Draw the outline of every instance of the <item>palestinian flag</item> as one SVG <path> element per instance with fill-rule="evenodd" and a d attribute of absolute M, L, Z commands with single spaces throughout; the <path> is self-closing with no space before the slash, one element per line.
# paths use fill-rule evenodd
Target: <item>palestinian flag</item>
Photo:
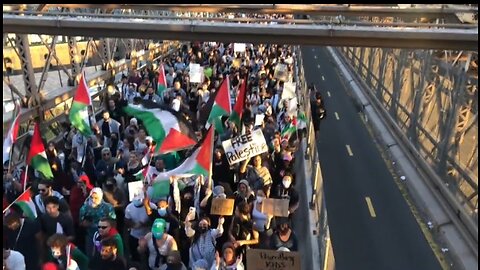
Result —
<path fill-rule="evenodd" d="M 295 118 L 293 118 L 290 123 L 286 125 L 283 129 L 281 133 L 281 138 L 289 140 L 292 136 L 292 135 L 296 133 L 297 129 L 297 119 Z"/>
<path fill-rule="evenodd" d="M 195 175 L 203 175 L 207 180 L 211 174 L 211 168 L 213 156 L 213 148 L 214 128 L 210 127 L 205 138 L 197 146 L 191 155 L 181 164 L 176 168 L 172 170 L 165 172 L 159 174 L 154 181 L 163 181 L 168 179 L 172 176 L 185 177 L 189 177 Z"/>
<path fill-rule="evenodd" d="M 82 135 L 87 136 L 92 135 L 92 132 L 89 119 L 88 110 L 88 106 L 92 105 L 91 97 L 90 96 L 84 74 L 82 74 L 79 84 L 77 88 L 77 91 L 73 100 L 69 114 L 69 119 L 72 124 Z"/>
<path fill-rule="evenodd" d="M 11 154 L 13 144 L 15 143 L 18 137 L 18 133 L 20 125 L 20 118 L 21 110 L 19 106 L 15 103 L 15 108 L 13 116 L 13 121 L 6 137 L 3 144 L 3 161 L 4 163 L 10 159 L 10 152 Z"/>
<path fill-rule="evenodd" d="M 158 96 L 163 97 L 163 93 L 167 88 L 167 84 L 165 74 L 164 65 L 162 62 L 159 66 L 159 75 L 157 85 L 157 95 L 160 95 Z"/>
<path fill-rule="evenodd" d="M 163 180 L 154 182 L 150 188 L 148 189 L 147 193 L 149 197 L 150 198 L 155 201 L 159 200 L 161 198 L 165 198 L 169 196 L 170 192 L 170 181 L 169 179 L 167 180 Z"/>
<path fill-rule="evenodd" d="M 248 75 L 244 80 L 240 87 L 240 91 L 238 96 L 237 97 L 235 105 L 233 110 L 230 116 L 230 121 L 234 122 L 236 126 L 240 131 L 241 127 L 241 119 L 245 103 L 247 81 Z"/>
<path fill-rule="evenodd" d="M 137 181 L 140 180 L 142 180 L 142 182 L 149 182 L 150 179 L 149 179 L 148 175 L 150 166 L 146 166 L 143 170 L 138 171 L 137 173 L 133 175 Z"/>
<path fill-rule="evenodd" d="M 35 219 L 37 218 L 37 214 L 36 210 L 35 205 L 32 199 L 31 194 L 30 188 L 26 190 L 16 199 L 16 200 L 14 204 L 18 206 L 23 212 L 23 216 L 27 217 L 28 218 Z"/>
<path fill-rule="evenodd" d="M 221 121 L 222 116 L 228 116 L 232 113 L 230 98 L 230 87 L 229 76 L 226 76 L 221 85 L 215 98 L 215 100 L 209 115 L 207 122 L 211 124 L 215 124 L 215 128 L 216 128 L 218 132 L 223 133 L 223 124 Z"/>
<path fill-rule="evenodd" d="M 155 102 L 145 100 L 139 105 L 128 104 L 123 110 L 129 115 L 141 120 L 150 135 L 156 143 L 156 147 L 155 151 L 162 154 L 184 149 L 194 146 L 197 142 L 197 139 L 193 129 L 190 124 L 182 114 L 171 109 L 154 103 Z"/>
<path fill-rule="evenodd" d="M 37 121 L 35 124 L 33 136 L 30 149 L 28 155 L 27 160 L 27 164 L 42 174 L 43 177 L 47 179 L 53 179 L 53 175 L 46 154 L 43 142 L 41 137 L 39 124 Z"/>
<path fill-rule="evenodd" d="M 304 112 L 299 112 L 297 122 L 297 129 L 300 130 L 306 128 L 307 128 L 307 120 L 306 116 Z"/>

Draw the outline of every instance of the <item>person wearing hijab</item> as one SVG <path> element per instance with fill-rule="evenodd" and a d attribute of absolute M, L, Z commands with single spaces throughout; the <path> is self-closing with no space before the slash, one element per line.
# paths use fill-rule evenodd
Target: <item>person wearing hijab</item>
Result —
<path fill-rule="evenodd" d="M 93 248 L 93 243 L 91 240 L 98 229 L 97 225 L 102 217 L 114 217 L 115 215 L 113 206 L 103 200 L 103 192 L 101 188 L 95 187 L 91 191 L 89 196 L 83 205 L 80 209 L 80 225 L 86 229 L 85 239 L 85 249 L 88 255 Z"/>

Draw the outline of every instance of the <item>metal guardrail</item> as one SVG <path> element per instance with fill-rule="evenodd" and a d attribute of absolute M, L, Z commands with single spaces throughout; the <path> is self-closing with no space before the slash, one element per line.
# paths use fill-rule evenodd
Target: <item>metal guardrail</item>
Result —
<path fill-rule="evenodd" d="M 312 189 L 311 194 L 306 194 L 310 196 L 309 203 L 310 210 L 315 210 L 316 234 L 318 238 L 321 258 L 321 267 L 325 270 L 335 269 L 335 260 L 330 238 L 328 223 L 327 212 L 323 190 L 323 179 L 321 170 L 321 166 L 318 155 L 316 136 L 311 118 L 311 112 L 310 101 L 312 93 L 308 87 L 305 76 L 303 63 L 303 59 L 300 47 L 295 47 L 296 67 L 295 74 L 297 85 L 297 96 L 299 103 L 300 110 L 304 112 L 307 120 L 307 131 L 305 135 L 306 144 L 305 155 L 305 166 L 309 167 L 311 171 L 311 185 Z"/>
<path fill-rule="evenodd" d="M 455 197 L 449 189 L 444 185 L 443 180 L 425 160 L 409 139 L 391 116 L 383 105 L 371 91 L 364 91 L 372 101 L 372 104 L 378 111 L 383 112 L 380 115 L 391 130 L 393 134 L 400 143 L 398 145 L 403 149 L 407 156 L 415 165 L 415 167 L 424 177 L 426 184 L 434 190 L 433 194 L 437 199 L 452 223 L 454 224 L 461 236 L 465 239 L 468 246 L 473 253 L 478 257 L 478 220 L 471 216 Z M 337 53 L 349 69 L 355 72 L 355 66 L 351 63 L 351 59 L 340 50 L 336 49 Z M 365 89 L 369 89 L 368 84 L 357 75 L 356 81 Z"/>
<path fill-rule="evenodd" d="M 41 124 L 42 135 L 48 142 L 52 141 L 58 143 L 61 139 L 62 130 L 60 123 L 67 121 L 67 113 L 70 108 L 73 96 L 76 90 L 76 87 L 71 87 L 57 97 L 50 99 L 44 106 L 44 114 L 50 113 L 52 117 L 45 117 L 46 119 Z M 22 152 L 27 148 L 23 146 L 28 134 L 29 126 L 33 118 L 38 115 L 36 108 L 31 108 L 24 112 L 20 120 L 21 121 L 20 134 L 17 141 L 13 147 L 12 162 L 16 165 L 23 164 L 25 157 L 25 153 Z M 99 87 L 98 91 L 91 95 L 93 108 L 97 115 L 101 113 L 104 105 L 103 98 L 108 88 L 108 85 L 100 86 Z M 160 55 L 152 60 L 152 62 L 157 61 L 163 57 L 170 55 L 183 46 L 183 43 L 173 43 L 166 48 L 167 51 L 160 52 Z M 109 74 L 114 77 L 115 85 L 123 71 L 129 70 L 128 65 L 123 64 L 114 68 L 114 72 Z M 100 78 L 105 81 L 107 81 L 112 78 L 110 76 L 100 75 L 87 80 L 87 85 L 92 86 L 92 82 L 96 82 Z M 139 65 L 136 70 L 142 70 L 146 68 L 147 64 Z M 49 101 L 58 100 L 59 97 L 63 100 L 53 103 Z M 107 70 L 106 73 L 112 72 Z"/>

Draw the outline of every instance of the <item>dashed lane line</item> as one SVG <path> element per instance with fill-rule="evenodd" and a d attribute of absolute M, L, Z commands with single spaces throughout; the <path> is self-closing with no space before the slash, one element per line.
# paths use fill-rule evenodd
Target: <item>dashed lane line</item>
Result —
<path fill-rule="evenodd" d="M 370 197 L 365 197 L 365 198 L 371 217 L 374 218 L 376 217 L 376 213 L 374 208 Z"/>
<path fill-rule="evenodd" d="M 349 156 L 353 156 L 353 153 L 351 149 L 350 145 L 346 145 L 347 151 L 349 155 Z"/>

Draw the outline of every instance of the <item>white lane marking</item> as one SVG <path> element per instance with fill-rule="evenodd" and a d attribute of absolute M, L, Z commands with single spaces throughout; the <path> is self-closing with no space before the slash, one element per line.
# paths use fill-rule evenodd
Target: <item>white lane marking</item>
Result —
<path fill-rule="evenodd" d="M 325 81 L 325 78 L 322 74 L 322 80 Z"/>
<path fill-rule="evenodd" d="M 373 207 L 372 201 L 371 201 L 370 197 L 365 197 L 366 202 L 370 213 L 371 217 L 374 218 L 376 217 L 376 213 Z"/>
<path fill-rule="evenodd" d="M 316 49 L 312 48 L 312 52 L 316 51 L 314 50 Z"/>
<path fill-rule="evenodd" d="M 322 67 L 319 65 L 317 65 L 317 68 L 320 69 Z"/>
<path fill-rule="evenodd" d="M 353 156 L 353 153 L 351 149 L 350 145 L 346 145 L 347 151 L 349 155 L 349 156 Z"/>
<path fill-rule="evenodd" d="M 327 91 L 328 98 L 329 97 L 331 97 L 331 95 L 329 91 Z"/>
<path fill-rule="evenodd" d="M 317 59 L 317 56 L 315 54 L 314 59 Z"/>
<path fill-rule="evenodd" d="M 340 120 L 339 116 L 337 112 L 334 113 L 337 120 Z"/>

